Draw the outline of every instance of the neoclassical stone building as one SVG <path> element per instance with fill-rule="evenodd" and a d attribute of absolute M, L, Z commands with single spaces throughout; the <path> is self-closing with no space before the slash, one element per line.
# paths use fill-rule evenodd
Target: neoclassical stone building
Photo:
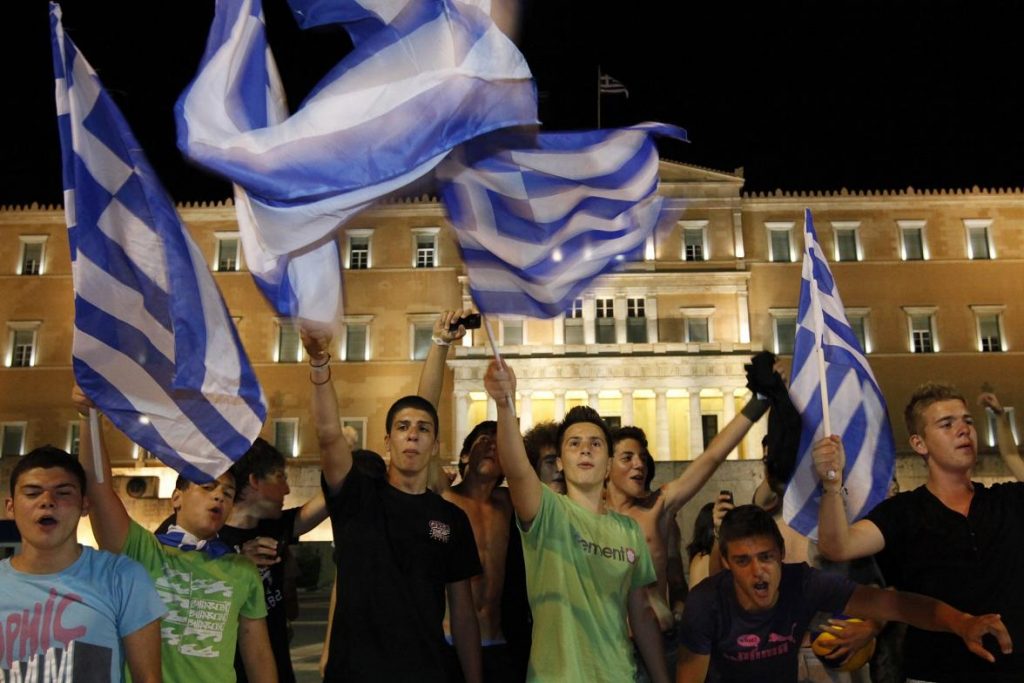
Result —
<path fill-rule="evenodd" d="M 804 207 L 810 208 L 848 311 L 890 405 L 898 447 L 907 441 L 899 412 L 915 385 L 930 378 L 948 379 L 974 395 L 989 383 L 1011 408 L 1024 400 L 1024 303 L 1018 289 L 1024 274 L 1024 195 L 1021 189 L 743 194 L 743 176 L 663 160 L 660 192 L 687 200 L 681 221 L 649 242 L 644 259 L 598 281 L 560 317 L 548 320 L 501 317 L 494 320 L 502 351 L 519 375 L 518 409 L 523 427 L 561 417 L 570 406 L 588 402 L 616 424 L 637 424 L 647 431 L 657 460 L 690 460 L 747 399 L 743 363 L 758 349 L 791 352 L 799 285 Z M 456 240 L 438 201 L 424 197 L 386 203 L 362 214 L 338 234 L 345 270 L 345 315 L 335 351 L 334 378 L 346 424 L 356 428 L 363 446 L 382 450 L 386 409 L 396 397 L 415 391 L 420 361 L 429 346 L 431 323 L 438 310 L 471 304 Z M 48 442 L 74 450 L 78 437 L 69 401 L 72 304 L 70 266 L 61 207 L 0 208 L 0 430 L 3 472 L 26 449 Z M 297 333 L 288 321 L 278 319 L 252 285 L 238 242 L 233 206 L 183 204 L 179 210 L 211 265 L 270 403 L 264 435 L 303 465 L 316 463 L 316 446 L 307 404 L 309 388 Z M 450 458 L 471 426 L 493 412 L 480 382 L 490 354 L 484 336 L 477 332 L 450 353 L 442 413 L 442 452 Z M 116 433 L 107 433 L 113 462 L 127 472 L 157 464 Z M 731 457 L 759 458 L 760 426 Z M 983 443 L 989 444 L 990 431 L 983 416 L 978 426 Z"/>

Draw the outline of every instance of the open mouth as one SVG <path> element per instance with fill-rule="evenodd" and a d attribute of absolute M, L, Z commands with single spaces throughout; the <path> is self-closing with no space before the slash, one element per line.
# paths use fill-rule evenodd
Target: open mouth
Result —
<path fill-rule="evenodd" d="M 49 515 L 41 517 L 37 520 L 37 524 L 49 528 L 57 525 L 59 521 L 55 518 Z"/>
<path fill-rule="evenodd" d="M 769 589 L 769 583 L 766 581 L 758 581 L 753 584 L 753 588 L 758 595 L 762 597 L 766 597 L 768 593 Z"/>

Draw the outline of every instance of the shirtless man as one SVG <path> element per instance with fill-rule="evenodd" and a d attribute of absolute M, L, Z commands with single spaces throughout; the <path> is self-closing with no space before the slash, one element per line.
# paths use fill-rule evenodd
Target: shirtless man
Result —
<path fill-rule="evenodd" d="M 459 462 L 461 482 L 440 492 L 442 497 L 462 509 L 469 519 L 484 572 L 471 580 L 472 593 L 480 628 L 484 681 L 524 681 L 529 650 L 526 610 L 513 610 L 520 623 L 511 624 L 510 633 L 505 633 L 502 605 L 507 586 L 525 602 L 525 572 L 522 565 L 522 552 L 518 534 L 512 535 L 512 505 L 507 488 L 499 487 L 504 477 L 497 455 L 495 437 L 497 427 L 495 421 L 486 421 L 477 425 L 464 440 Z M 465 335 L 465 328 L 450 329 L 453 323 L 470 311 L 459 310 L 443 312 L 434 324 L 433 337 L 434 341 L 423 368 L 418 393 L 436 406 L 440 397 L 445 359 L 450 345 Z"/>
<path fill-rule="evenodd" d="M 738 445 L 749 429 L 766 412 L 767 404 L 755 397 L 743 409 L 711 442 L 706 450 L 689 465 L 680 476 L 649 494 L 645 493 L 647 441 L 643 431 L 635 427 L 622 427 L 613 436 L 614 449 L 607 489 L 607 503 L 610 508 L 636 520 L 643 532 L 654 563 L 657 580 L 655 590 L 648 590 L 649 600 L 665 639 L 665 649 L 670 671 L 674 671 L 676 640 L 675 620 L 669 601 L 667 540 L 680 508 L 700 490 L 731 451 Z"/>

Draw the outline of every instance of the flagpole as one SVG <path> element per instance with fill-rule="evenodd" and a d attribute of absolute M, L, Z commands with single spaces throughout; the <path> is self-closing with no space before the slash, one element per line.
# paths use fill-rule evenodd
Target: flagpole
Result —
<path fill-rule="evenodd" d="M 90 439 L 96 482 L 103 483 L 105 479 L 104 474 L 104 469 L 102 463 L 101 443 L 99 431 L 100 427 L 99 418 L 99 414 L 96 408 L 89 408 Z"/>
<path fill-rule="evenodd" d="M 809 281 L 810 296 L 815 318 L 815 352 L 820 380 L 819 385 L 820 398 L 822 410 L 822 427 L 826 438 L 832 436 L 826 370 L 822 343 L 824 322 L 817 287 L 817 282 L 813 275 L 814 264 L 810 240 L 810 232 L 808 228 L 810 221 L 810 210 L 805 208 L 805 226 L 804 230 L 806 259 L 809 261 L 812 271 Z M 826 472 L 826 478 L 831 481 L 836 479 L 837 473 L 831 469 Z"/>
<path fill-rule="evenodd" d="M 483 322 L 485 331 L 495 359 L 498 363 L 500 368 L 504 369 L 506 366 L 498 350 L 490 323 L 486 314 L 481 313 L 481 317 Z M 506 393 L 505 397 L 507 405 L 515 415 L 515 403 L 510 393 Z"/>

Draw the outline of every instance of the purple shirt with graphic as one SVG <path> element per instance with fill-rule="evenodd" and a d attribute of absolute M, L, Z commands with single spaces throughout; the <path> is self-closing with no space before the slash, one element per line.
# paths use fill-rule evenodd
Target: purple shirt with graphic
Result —
<path fill-rule="evenodd" d="M 800 643 L 812 618 L 819 612 L 841 612 L 850 599 L 856 584 L 845 577 L 812 569 L 805 563 L 783 565 L 778 600 L 772 609 L 758 612 L 749 612 L 742 608 L 736 599 L 732 572 L 724 571 L 705 579 L 690 592 L 683 617 L 681 641 L 692 653 L 710 655 L 709 681 L 751 682 L 796 680 Z"/>

